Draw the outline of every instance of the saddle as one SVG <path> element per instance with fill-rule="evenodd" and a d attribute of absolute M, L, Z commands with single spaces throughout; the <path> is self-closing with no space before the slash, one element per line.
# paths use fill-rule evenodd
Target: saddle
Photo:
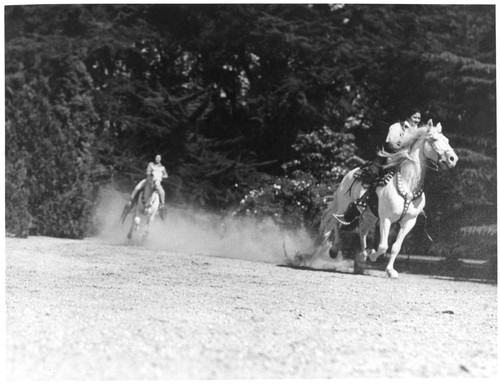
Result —
<path fill-rule="evenodd" d="M 361 166 L 359 170 L 354 174 L 354 178 L 356 181 L 360 180 L 364 187 L 368 188 L 373 187 L 383 186 L 387 185 L 394 175 L 396 171 L 395 167 L 386 169 L 377 161 L 372 161 Z"/>
<path fill-rule="evenodd" d="M 349 194 L 356 181 L 361 181 L 362 184 L 367 190 L 356 202 L 352 203 L 346 212 L 343 216 L 345 222 L 341 226 L 341 230 L 344 232 L 349 232 L 358 226 L 361 213 L 356 206 L 366 210 L 367 206 L 374 215 L 378 218 L 378 196 L 376 192 L 377 187 L 387 185 L 394 176 L 396 172 L 396 168 L 384 169 L 380 161 L 376 161 L 365 163 L 354 175 L 354 181 L 349 189 Z"/>
<path fill-rule="evenodd" d="M 360 181 L 367 190 L 363 196 L 355 203 L 363 208 L 368 207 L 374 215 L 378 218 L 378 196 L 376 192 L 376 187 L 386 186 L 394 176 L 396 172 L 396 168 L 384 169 L 379 163 L 374 167 L 374 162 L 369 162 L 358 170 L 354 175 L 354 179 Z"/>

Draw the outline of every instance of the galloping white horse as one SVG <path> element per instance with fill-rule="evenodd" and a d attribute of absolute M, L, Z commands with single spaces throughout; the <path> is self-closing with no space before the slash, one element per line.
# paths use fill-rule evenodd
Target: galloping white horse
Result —
<path fill-rule="evenodd" d="M 359 228 L 361 251 L 355 258 L 354 265 L 354 272 L 359 274 L 364 272 L 364 264 L 368 256 L 373 263 L 379 256 L 385 254 L 389 248 L 388 241 L 391 224 L 400 222 L 400 229 L 392 248 L 386 271 L 389 277 L 397 278 L 398 274 L 394 267 L 394 263 L 406 236 L 415 225 L 418 215 L 423 211 L 425 204 L 425 195 L 423 191 L 424 180 L 429 163 L 435 168 L 439 167 L 442 170 L 453 168 L 459 160 L 448 140 L 442 133 L 442 128 L 439 122 L 435 127 L 430 120 L 427 125 L 416 130 L 405 137 L 402 144 L 405 149 L 392 154 L 383 151 L 378 154 L 388 159 L 386 168 L 393 168 L 395 172 L 385 185 L 380 185 L 375 189 L 378 196 L 378 215 L 380 234 L 380 242 L 377 250 L 367 250 L 367 237 L 369 230 L 377 223 L 377 217 L 369 208 L 365 209 L 361 217 Z M 320 257 L 330 251 L 336 255 L 336 261 L 341 260 L 342 256 L 338 219 L 346 210 L 349 204 L 357 200 L 366 190 L 361 181 L 354 176 L 361 169 L 358 167 L 347 173 L 336 191 L 332 200 L 321 213 L 320 232 L 323 236 L 323 242 L 312 257 Z M 333 245 L 328 240 L 332 234 L 334 238 Z"/>
<path fill-rule="evenodd" d="M 161 182 L 163 176 L 162 171 L 155 170 L 147 180 L 143 191 L 138 195 L 136 204 L 128 211 L 126 206 L 121 217 L 123 223 L 129 211 L 132 211 L 132 223 L 129 231 L 127 235 L 128 240 L 132 240 L 134 233 L 140 234 L 142 231 L 142 235 L 140 238 L 140 244 L 144 243 L 149 233 L 150 226 L 151 226 L 158 211 L 160 200 L 156 185 Z"/>

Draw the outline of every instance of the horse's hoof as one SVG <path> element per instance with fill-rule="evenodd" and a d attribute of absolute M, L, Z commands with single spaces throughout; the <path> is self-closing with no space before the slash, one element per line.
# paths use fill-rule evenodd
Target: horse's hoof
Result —
<path fill-rule="evenodd" d="M 386 273 L 387 273 L 389 278 L 396 279 L 398 278 L 398 272 L 394 269 L 386 269 Z"/>
<path fill-rule="evenodd" d="M 369 255 L 369 258 L 371 262 L 375 263 L 377 260 L 379 256 L 376 252 L 376 251 L 372 249 Z"/>
<path fill-rule="evenodd" d="M 360 275 L 364 274 L 365 268 L 361 266 L 357 265 L 354 265 L 354 274 L 356 274 Z"/>
<path fill-rule="evenodd" d="M 360 252 L 354 255 L 354 273 L 357 274 L 363 274 L 365 269 L 366 253 L 364 252 Z"/>
<path fill-rule="evenodd" d="M 330 248 L 328 252 L 329 256 L 331 259 L 335 259 L 336 258 L 338 254 L 338 250 L 334 250 L 333 248 Z"/>
<path fill-rule="evenodd" d="M 364 264 L 361 262 L 357 260 L 355 260 L 354 265 L 354 274 L 364 274 L 365 268 Z"/>

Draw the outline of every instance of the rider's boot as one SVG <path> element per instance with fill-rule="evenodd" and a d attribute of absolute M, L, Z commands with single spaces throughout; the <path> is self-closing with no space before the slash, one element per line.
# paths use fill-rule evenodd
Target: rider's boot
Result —
<path fill-rule="evenodd" d="M 357 202 L 353 202 L 349 204 L 349 205 L 343 216 L 345 222 L 350 223 L 354 220 L 359 217 L 361 213 L 360 208 L 358 208 L 358 206 Z"/>
<path fill-rule="evenodd" d="M 355 202 L 350 203 L 343 215 L 341 215 L 343 223 L 342 222 L 341 229 L 343 231 L 350 231 L 357 227 L 362 214 L 366 208 L 369 197 L 371 190 L 369 189 Z"/>
<path fill-rule="evenodd" d="M 362 211 L 361 211 L 356 202 L 352 202 L 348 207 L 345 213 L 342 215 L 343 219 L 341 224 L 340 229 L 345 232 L 351 231 L 357 227 L 359 223 Z"/>
<path fill-rule="evenodd" d="M 165 208 L 164 203 L 160 203 L 159 210 L 159 214 L 161 219 L 164 220 L 165 216 Z"/>
<path fill-rule="evenodd" d="M 362 173 L 363 182 L 369 185 L 369 187 L 361 197 L 354 202 L 350 203 L 344 214 L 336 217 L 342 222 L 341 229 L 344 231 L 351 231 L 358 225 L 361 215 L 367 207 L 369 198 L 376 187 L 377 179 L 383 174 L 382 165 L 383 161 L 379 156 L 376 159 L 363 169 L 363 175 Z"/>

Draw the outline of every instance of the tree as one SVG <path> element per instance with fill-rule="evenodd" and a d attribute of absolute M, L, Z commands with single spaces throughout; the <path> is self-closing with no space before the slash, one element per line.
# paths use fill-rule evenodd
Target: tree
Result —
<path fill-rule="evenodd" d="M 33 216 L 34 233 L 62 237 L 82 237 L 88 235 L 99 173 L 103 171 L 95 161 L 94 149 L 96 137 L 94 131 L 96 117 L 89 95 L 92 82 L 80 60 L 72 55 L 61 55 L 58 51 L 67 41 L 58 40 L 35 42 L 23 39 L 12 39 L 6 47 L 6 54 L 9 59 L 6 68 L 6 124 L 8 144 L 17 151 L 8 150 L 6 156 L 9 180 L 6 199 L 10 210 L 17 211 L 20 217 Z M 7 228 L 19 226 L 17 221 L 8 214 Z M 19 196 L 27 199 L 27 204 L 15 204 Z M 17 194 L 17 189 L 21 190 L 21 195 Z M 26 233 L 26 227 L 21 232 Z"/>

